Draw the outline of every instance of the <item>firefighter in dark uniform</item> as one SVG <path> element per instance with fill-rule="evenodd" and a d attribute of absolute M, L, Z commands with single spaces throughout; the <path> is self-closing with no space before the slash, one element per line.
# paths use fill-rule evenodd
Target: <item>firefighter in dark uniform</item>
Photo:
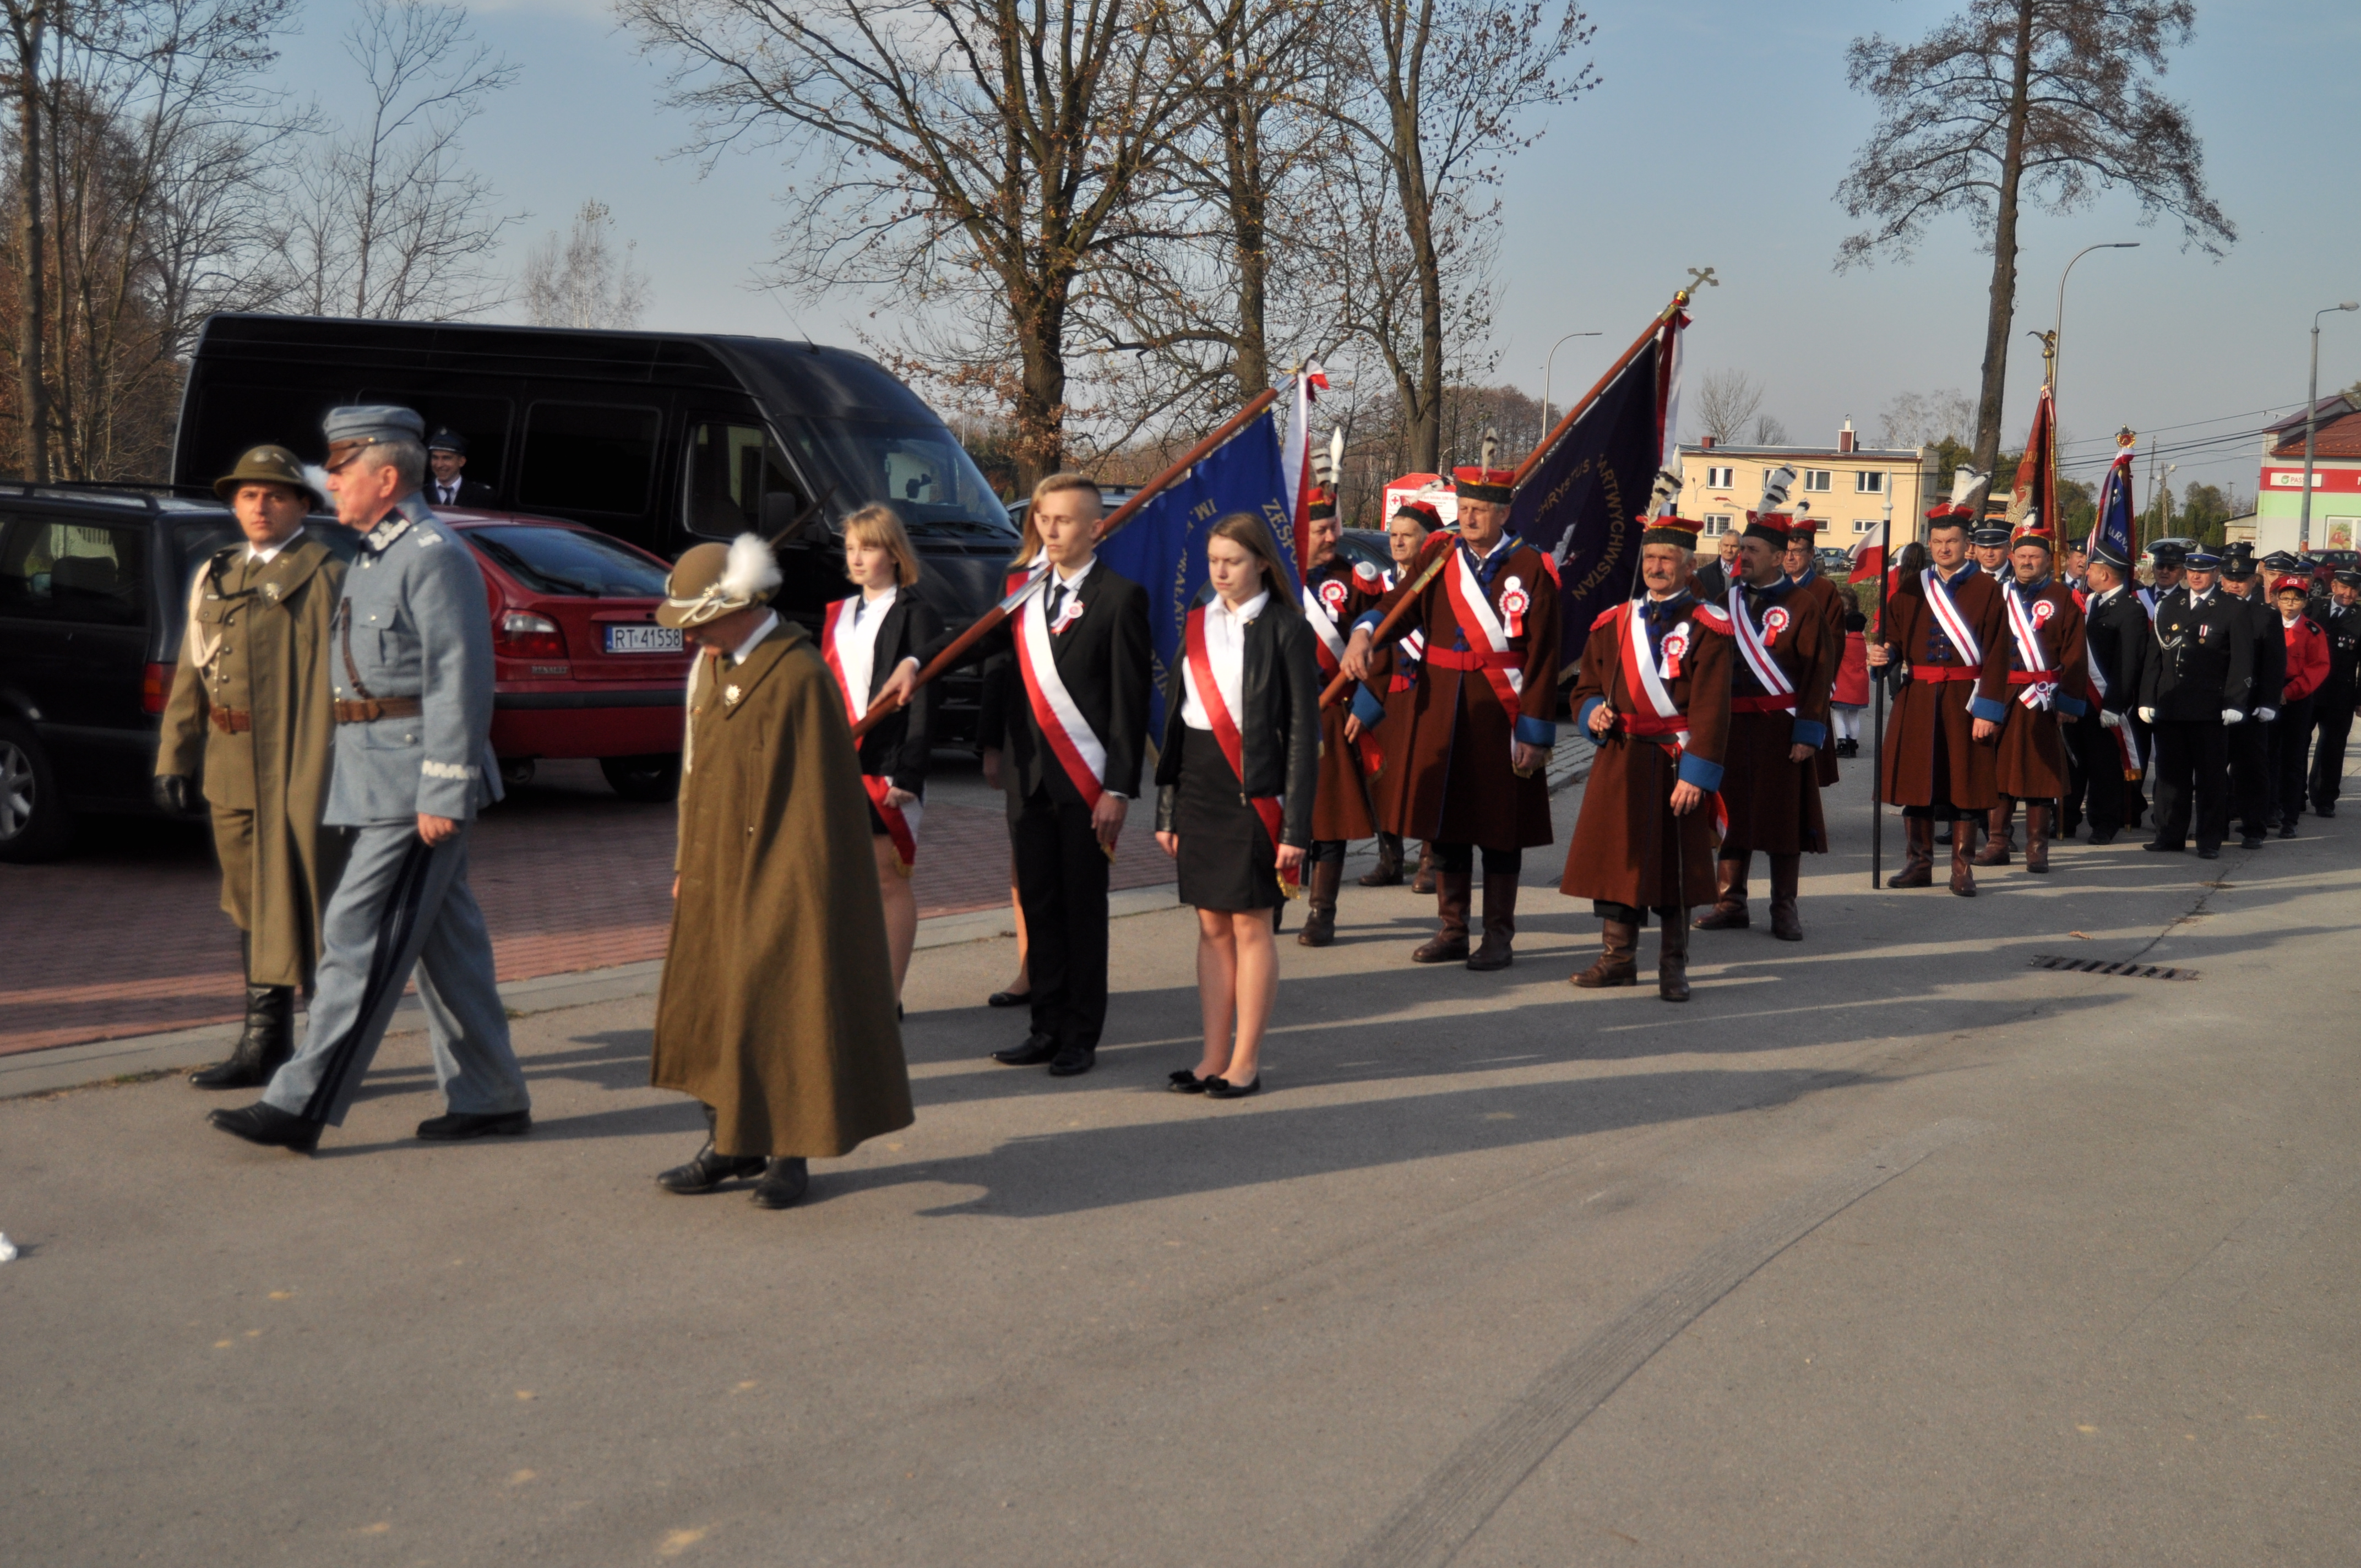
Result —
<path fill-rule="evenodd" d="M 2156 838 L 2144 847 L 2152 851 L 2179 852 L 2186 848 L 2193 826 L 2200 858 L 2217 859 L 2229 817 L 2228 745 L 2230 733 L 2249 721 L 2254 645 L 2249 616 L 2218 584 L 2223 557 L 2202 546 L 2186 556 L 2184 584 L 2158 606 L 2154 626 L 2155 642 L 2142 674 L 2138 714 L 2154 734 Z"/>
<path fill-rule="evenodd" d="M 2231 595 L 2245 619 L 2253 649 L 2247 722 L 2229 733 L 2230 806 L 2241 832 L 2242 849 L 2260 848 L 2274 826 L 2275 800 L 2270 786 L 2271 727 L 2277 719 L 2285 675 L 2285 647 L 2279 615 L 2265 598 L 2251 543 L 2227 546 L 2222 575 L 2224 593 Z"/>
<path fill-rule="evenodd" d="M 2129 561 L 2112 545 L 2103 543 L 2085 559 L 2086 647 L 2093 706 L 2069 733 L 2081 759 L 2092 845 L 2109 845 L 2125 826 L 2136 826 L 2147 806 L 2141 778 L 2152 765 L 2143 726 L 2135 733 L 2133 710 L 2140 704 L 2139 687 L 2153 642 L 2148 613 L 2132 591 Z"/>
<path fill-rule="evenodd" d="M 2332 673 L 2313 699 L 2317 736 L 2309 781 L 2310 800 L 2315 815 L 2333 818 L 2341 786 L 2345 751 L 2356 702 L 2356 668 L 2361 668 L 2361 570 L 2345 569 L 2334 574 L 2327 598 L 2312 601 L 2308 613 L 2327 636 Z"/>

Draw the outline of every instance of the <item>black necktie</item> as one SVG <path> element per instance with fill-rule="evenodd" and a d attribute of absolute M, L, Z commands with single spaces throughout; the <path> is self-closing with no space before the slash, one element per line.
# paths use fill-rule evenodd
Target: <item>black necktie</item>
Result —
<path fill-rule="evenodd" d="M 1048 606 L 1048 613 L 1053 626 L 1062 609 L 1065 598 L 1069 590 L 1063 583 L 1053 581 Z"/>

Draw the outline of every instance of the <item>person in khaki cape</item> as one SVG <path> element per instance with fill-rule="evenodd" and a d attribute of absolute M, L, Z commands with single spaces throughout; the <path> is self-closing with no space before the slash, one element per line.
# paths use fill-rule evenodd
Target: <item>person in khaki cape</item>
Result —
<path fill-rule="evenodd" d="M 782 578 L 771 549 L 749 533 L 730 545 L 697 544 L 672 570 L 658 622 L 681 629 L 702 650 L 691 669 L 683 759 L 674 915 L 654 1023 L 651 1081 L 703 1102 L 709 1136 L 692 1160 L 656 1178 L 667 1191 L 693 1194 L 751 1177 L 757 1207 L 789 1208 L 807 1190 L 809 1158 L 840 1157 L 863 1141 L 914 1122 L 864 788 L 841 692 L 808 634 L 767 607 Z"/>
<path fill-rule="evenodd" d="M 311 988 L 321 952 L 321 916 L 342 861 L 343 838 L 322 828 L 335 736 L 329 637 L 351 547 L 339 530 L 307 530 L 306 512 L 324 504 L 292 452 L 274 444 L 249 449 L 214 488 L 231 504 L 245 541 L 214 554 L 192 586 L 187 626 L 162 722 L 153 793 L 160 807 L 178 817 L 206 802 L 223 878 L 221 905 L 240 931 L 246 982 L 246 1026 L 229 1058 L 192 1072 L 191 1084 L 206 1091 L 258 1087 L 291 1056 L 294 992 Z"/>

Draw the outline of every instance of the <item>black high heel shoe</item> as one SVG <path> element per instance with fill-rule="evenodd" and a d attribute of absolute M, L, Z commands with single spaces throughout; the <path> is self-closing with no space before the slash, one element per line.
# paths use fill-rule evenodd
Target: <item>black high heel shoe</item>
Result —
<path fill-rule="evenodd" d="M 1209 1099 L 1223 1100 L 1243 1099 L 1259 1092 L 1259 1073 L 1253 1080 L 1243 1086 L 1233 1085 L 1224 1079 L 1217 1077 L 1202 1080 L 1205 1093 Z"/>
<path fill-rule="evenodd" d="M 1168 1091 L 1171 1092 L 1186 1094 L 1204 1092 L 1209 1084 L 1220 1080 L 1213 1078 L 1201 1079 L 1189 1069 L 1179 1069 L 1169 1074 Z"/>

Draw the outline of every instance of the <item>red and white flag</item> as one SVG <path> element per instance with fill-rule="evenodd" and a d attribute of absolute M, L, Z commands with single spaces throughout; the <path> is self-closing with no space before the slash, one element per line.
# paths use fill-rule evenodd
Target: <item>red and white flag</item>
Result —
<path fill-rule="evenodd" d="M 1290 543 L 1298 562 L 1303 561 L 1311 494 L 1315 487 L 1312 470 L 1312 412 L 1318 392 L 1329 389 L 1323 366 L 1317 360 L 1307 363 L 1292 378 L 1294 396 L 1282 449 L 1282 467 L 1290 520 Z"/>

